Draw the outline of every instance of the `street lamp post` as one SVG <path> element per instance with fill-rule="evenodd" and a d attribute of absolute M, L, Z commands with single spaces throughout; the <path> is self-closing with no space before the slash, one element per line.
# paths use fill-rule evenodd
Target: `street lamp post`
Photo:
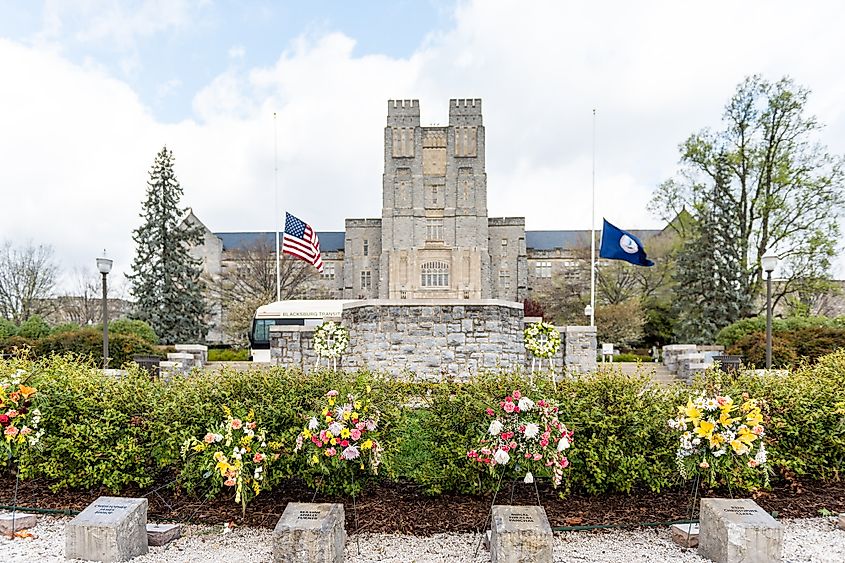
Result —
<path fill-rule="evenodd" d="M 767 295 L 766 299 L 767 305 L 766 330 L 766 370 L 771 369 L 772 361 L 772 274 L 776 267 L 778 262 L 778 257 L 775 255 L 764 255 L 761 260 L 763 269 L 766 273 Z"/>
<path fill-rule="evenodd" d="M 108 321 L 107 298 L 107 276 L 111 269 L 113 261 L 106 257 L 106 253 L 104 249 L 103 257 L 96 259 L 97 266 L 99 271 L 102 275 L 102 311 L 103 333 L 103 369 L 107 368 L 109 356 L 108 347 Z"/>

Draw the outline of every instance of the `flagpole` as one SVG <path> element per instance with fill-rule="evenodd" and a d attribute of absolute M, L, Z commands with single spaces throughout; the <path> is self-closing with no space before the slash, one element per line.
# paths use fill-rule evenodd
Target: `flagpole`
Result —
<path fill-rule="evenodd" d="M 274 126 L 274 185 L 275 205 L 276 231 L 275 235 L 276 243 L 276 301 L 281 301 L 280 296 L 280 245 L 279 228 L 280 214 L 278 202 L 278 154 L 277 131 L 277 113 L 273 112 Z"/>
<path fill-rule="evenodd" d="M 592 202 L 591 225 L 591 258 L 590 273 L 591 271 L 590 282 L 591 286 L 590 291 L 590 327 L 595 326 L 595 271 L 596 267 L 595 254 L 595 215 L 596 199 L 595 176 L 596 116 L 596 111 L 594 107 L 593 112 L 592 133 Z"/>

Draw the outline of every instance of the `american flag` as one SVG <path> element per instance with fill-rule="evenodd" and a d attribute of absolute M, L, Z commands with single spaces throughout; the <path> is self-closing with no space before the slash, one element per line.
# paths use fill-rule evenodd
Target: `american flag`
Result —
<path fill-rule="evenodd" d="M 283 253 L 291 255 L 302 259 L 312 264 L 322 273 L 323 265 L 317 233 L 310 226 L 291 214 L 286 212 L 285 226 L 283 238 L 282 249 Z"/>

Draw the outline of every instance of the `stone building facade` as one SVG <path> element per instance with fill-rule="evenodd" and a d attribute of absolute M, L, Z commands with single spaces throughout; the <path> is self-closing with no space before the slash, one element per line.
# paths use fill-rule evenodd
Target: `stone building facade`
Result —
<path fill-rule="evenodd" d="M 453 299 L 468 300 L 491 299 L 520 302 L 551 282 L 553 275 L 582 276 L 590 271 L 582 249 L 589 248 L 589 231 L 525 231 L 525 217 L 488 217 L 485 131 L 481 99 L 453 99 L 449 101 L 448 126 L 422 126 L 419 100 L 388 100 L 384 137 L 381 218 L 346 218 L 344 232 L 318 231 L 324 263 L 323 275 L 313 278 L 303 297 L 349 299 Z M 203 260 L 207 276 L 218 276 L 229 260 L 227 253 L 260 240 L 271 250 L 275 246 L 275 232 L 214 233 L 190 212 L 186 220 L 201 225 L 205 232 L 204 243 L 191 251 Z M 643 240 L 662 231 L 633 231 Z M 210 341 L 219 333 L 213 330 Z"/>

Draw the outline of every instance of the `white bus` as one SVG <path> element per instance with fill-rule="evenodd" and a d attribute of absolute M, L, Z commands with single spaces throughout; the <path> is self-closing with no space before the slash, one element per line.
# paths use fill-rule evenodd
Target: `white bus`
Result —
<path fill-rule="evenodd" d="M 343 304 L 351 302 L 354 300 L 287 300 L 270 303 L 259 307 L 255 313 L 249 335 L 250 345 L 250 361 L 267 363 L 271 362 L 270 353 L 270 338 L 269 327 L 279 325 L 318 326 L 323 323 L 325 318 L 341 316 Z"/>

